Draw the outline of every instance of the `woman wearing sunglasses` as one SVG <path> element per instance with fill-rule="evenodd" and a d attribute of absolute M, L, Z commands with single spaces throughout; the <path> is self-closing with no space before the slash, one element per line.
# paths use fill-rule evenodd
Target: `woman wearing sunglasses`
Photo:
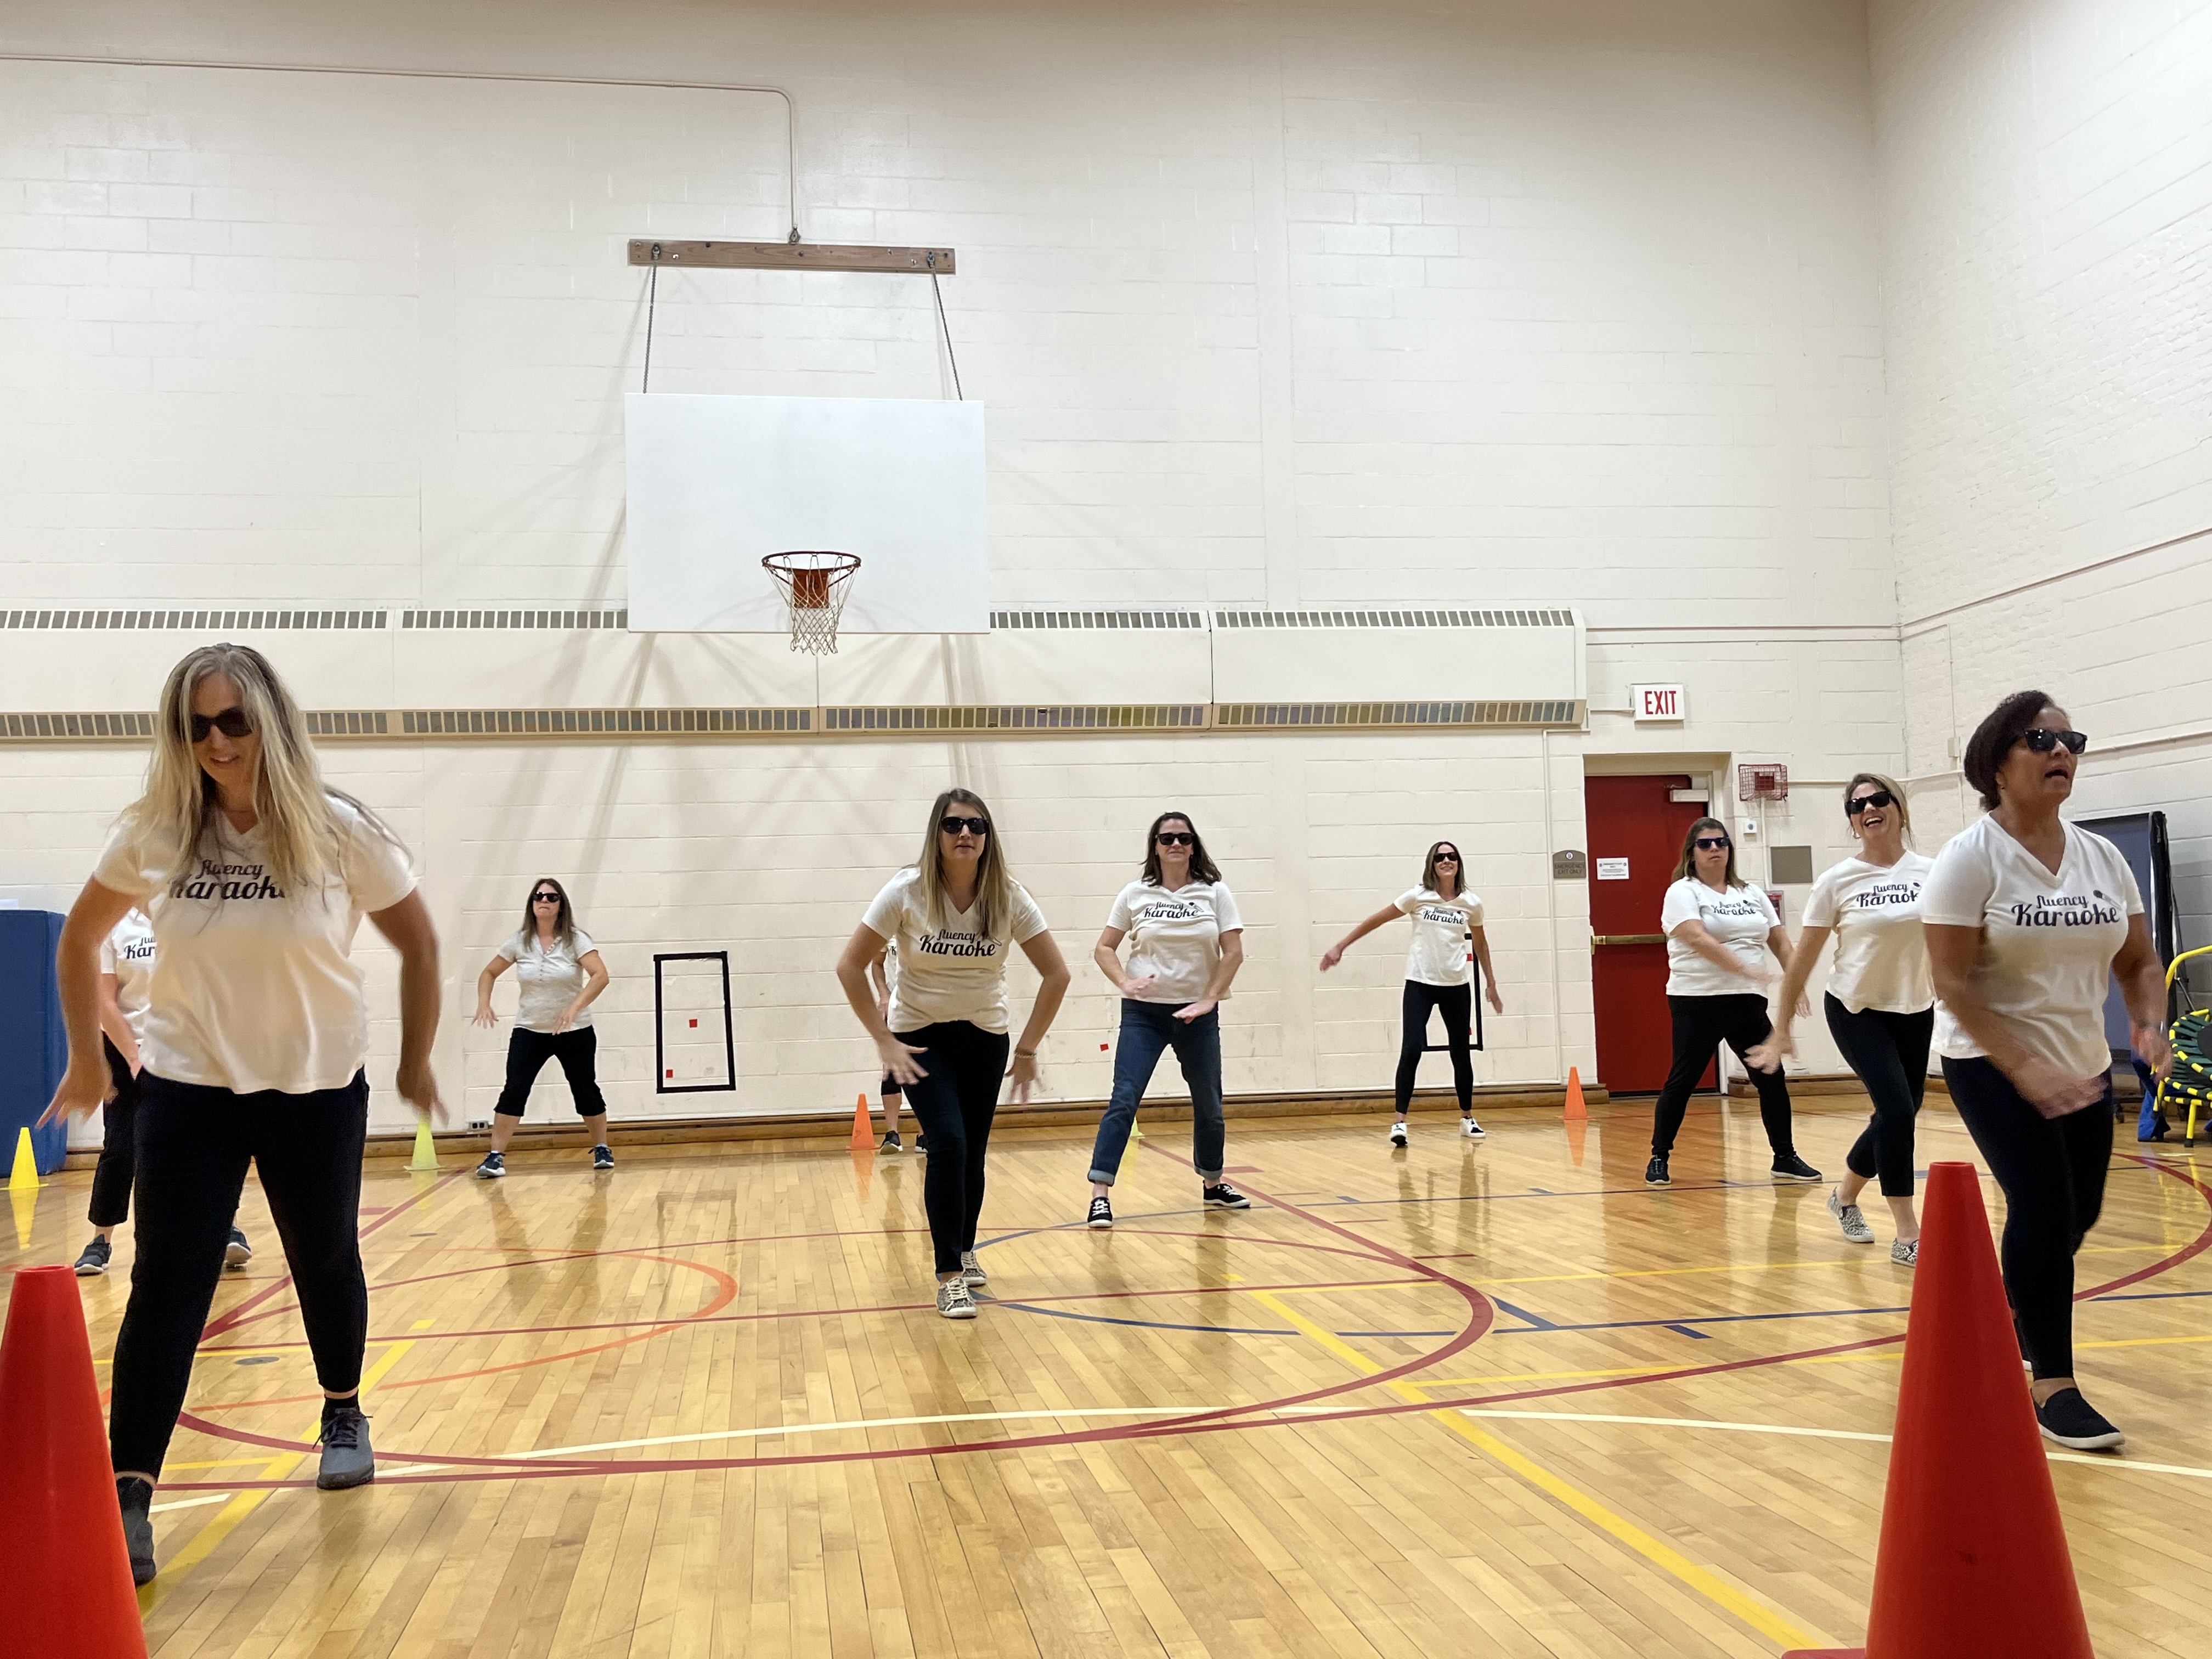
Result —
<path fill-rule="evenodd" d="M 1720 820 L 1703 817 L 1692 824 L 1662 908 L 1670 969 L 1666 988 L 1672 1032 L 1672 1066 L 1655 1107 L 1654 1136 L 1644 1181 L 1656 1188 L 1671 1185 L 1670 1155 L 1692 1093 L 1723 1041 L 1743 1059 L 1759 1096 L 1761 1117 L 1772 1154 L 1771 1174 L 1776 1182 L 1817 1182 L 1822 1177 L 1794 1149 L 1790 1100 L 1778 1059 L 1768 1070 L 1752 1058 L 1772 1034 L 1765 994 L 1770 951 L 1786 973 L 1793 962 L 1790 941 L 1765 892 L 1740 880 L 1731 837 Z"/>
<path fill-rule="evenodd" d="M 349 949 L 364 914 L 400 956 L 399 1095 L 418 1111 L 444 1116 L 428 1059 L 440 1009 L 437 939 L 403 848 L 368 808 L 323 781 L 304 718 L 268 661 L 251 648 L 221 643 L 191 651 L 171 673 L 161 695 L 145 793 L 122 816 L 62 932 L 56 966 L 70 1042 L 70 1066 L 46 1115 L 83 1115 L 99 1104 L 111 1081 L 102 1057 L 97 985 L 99 945 L 135 903 L 149 917 L 157 946 L 141 1053 L 135 1198 L 137 1253 L 112 1371 L 110 1447 L 134 1579 L 146 1583 L 155 1571 L 149 1506 L 188 1386 L 249 1163 L 255 1166 L 280 1238 L 323 1398 L 318 1487 L 351 1487 L 374 1478 L 374 1457 L 359 1397 L 368 1304 L 359 1243 L 361 1169 L 368 1115 L 369 1028 L 362 975 Z"/>
<path fill-rule="evenodd" d="M 1858 1244 L 1875 1242 L 1857 1201 L 1867 1183 L 1876 1177 L 1897 1227 L 1892 1260 L 1916 1267 L 1919 1229 L 1913 1205 L 1915 1121 L 1922 1103 L 1934 1019 L 1934 995 L 1920 915 L 1920 897 L 1932 860 L 1908 848 L 1909 811 L 1900 787 L 1883 775 L 1862 771 L 1845 786 L 1843 810 L 1861 850 L 1821 873 L 1807 902 L 1803 926 L 1780 992 L 1778 1021 L 1771 1041 L 1747 1055 L 1747 1064 L 1779 1070 L 1782 1056 L 1794 1053 L 1792 1022 L 1809 976 L 1832 933 L 1837 941 L 1836 958 L 1822 1003 L 1826 1023 L 1842 1055 L 1869 1093 L 1873 1118 L 1846 1155 L 1847 1172 L 1827 1201 L 1846 1239 Z"/>
<path fill-rule="evenodd" d="M 945 1318 L 973 1319 L 978 1311 L 969 1287 L 988 1282 L 974 1249 L 985 1188 L 985 1156 L 1002 1078 L 1011 1075 L 1015 1099 L 1026 1102 L 1036 1080 L 1036 1052 L 1068 988 L 1071 976 L 1039 908 L 1013 878 L 987 805 L 972 792 L 955 787 L 940 795 L 932 809 L 920 858 L 883 887 L 844 949 L 836 970 L 851 1007 L 877 1045 L 884 1073 L 898 1079 L 930 1146 L 923 1192 L 938 1277 L 938 1310 Z M 1005 981 L 1010 943 L 1018 945 L 1040 975 L 1040 987 L 1008 1068 L 1009 1012 Z M 887 1018 L 878 1012 L 868 968 L 895 939 L 901 963 Z"/>
<path fill-rule="evenodd" d="M 1952 1102 L 2007 1199 L 2001 1261 L 2042 1434 L 2062 1446 L 2086 1449 L 2120 1447 L 2124 1434 L 2084 1400 L 2073 1376 L 2071 1319 L 2074 1255 L 2100 1213 L 2114 1127 L 2103 1012 L 2109 979 L 2118 978 L 2130 1014 L 2132 1048 L 2161 1076 L 2170 1067 L 2162 974 L 2132 871 L 2116 847 L 2061 818 L 2087 739 L 2044 692 L 2021 691 L 2005 699 L 1975 729 L 1961 765 L 1987 813 L 1942 848 L 1926 881 L 1921 908 L 1936 994 L 1944 1008 L 1936 1040 Z"/>
<path fill-rule="evenodd" d="M 1193 1102 L 1193 1165 L 1202 1184 L 1201 1203 L 1213 1208 L 1247 1209 L 1250 1201 L 1223 1176 L 1225 1147 L 1218 1006 L 1243 963 L 1242 922 L 1235 899 L 1186 813 L 1167 812 L 1156 818 L 1147 834 L 1142 874 L 1117 896 L 1093 954 L 1099 969 L 1123 996 L 1112 1092 L 1097 1133 L 1090 1174 L 1093 1189 L 1086 1224 L 1096 1230 L 1113 1226 L 1110 1194 L 1146 1089 L 1165 1048 L 1173 1048 Z M 1126 968 L 1117 952 L 1126 939 L 1131 946 Z"/>
<path fill-rule="evenodd" d="M 1431 846 L 1425 857 L 1418 885 L 1364 920 L 1322 955 L 1320 970 L 1332 970 L 1352 943 L 1402 915 L 1413 920 L 1401 1006 L 1401 1045 L 1395 1078 L 1395 1118 L 1389 1132 L 1390 1143 L 1399 1148 L 1407 1145 L 1407 1114 L 1432 1009 L 1442 1012 L 1464 1137 L 1470 1141 L 1485 1137 L 1472 1109 L 1473 1073 L 1470 1048 L 1473 1001 L 1468 944 L 1470 937 L 1492 1012 L 1503 1012 L 1504 1006 L 1491 962 L 1480 899 L 1465 890 L 1463 861 L 1455 843 L 1442 840 Z"/>
<path fill-rule="evenodd" d="M 521 1121 L 534 1082 L 549 1059 L 559 1061 L 576 1111 L 592 1134 L 592 1164 L 594 1170 L 611 1170 L 615 1164 L 607 1139 L 607 1105 L 596 1079 L 597 1037 L 589 1009 L 609 983 L 610 975 L 590 935 L 575 924 L 569 899 L 557 879 L 544 878 L 532 883 L 520 927 L 497 951 L 479 975 L 474 1024 L 489 1030 L 497 1024 L 490 999 L 495 980 L 513 966 L 520 987 L 514 1026 L 510 1035 L 504 1085 L 493 1112 L 492 1146 L 475 1172 L 481 1180 L 505 1176 L 505 1155 Z"/>

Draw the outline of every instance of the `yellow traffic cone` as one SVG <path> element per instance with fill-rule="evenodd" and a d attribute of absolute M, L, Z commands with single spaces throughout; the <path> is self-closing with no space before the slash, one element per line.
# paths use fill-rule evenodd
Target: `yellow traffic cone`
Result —
<path fill-rule="evenodd" d="M 408 1167 L 410 1171 L 434 1172 L 441 1168 L 435 1147 L 429 1117 L 426 1115 L 418 1118 L 418 1127 L 412 1155 Z"/>
<path fill-rule="evenodd" d="M 10 1191 L 36 1191 L 41 1186 L 29 1128 L 21 1127 L 19 1133 L 11 1172 L 8 1184 Z"/>

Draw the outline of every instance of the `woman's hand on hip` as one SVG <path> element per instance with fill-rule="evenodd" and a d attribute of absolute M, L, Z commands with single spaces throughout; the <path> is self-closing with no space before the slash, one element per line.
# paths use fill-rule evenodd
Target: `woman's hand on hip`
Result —
<path fill-rule="evenodd" d="M 876 1042 L 882 1072 L 903 1085 L 910 1085 L 923 1080 L 927 1073 L 918 1060 L 927 1050 L 911 1047 L 897 1040 L 895 1036 L 889 1036 Z"/>
<path fill-rule="evenodd" d="M 2102 1100 L 2106 1085 L 2105 1078 L 2074 1079 L 2048 1061 L 2030 1055 L 2006 1072 L 2010 1083 L 2046 1119 L 2064 1116 L 2094 1105 Z"/>
<path fill-rule="evenodd" d="M 1172 1017 L 1188 1024 L 1198 1020 L 1218 1008 L 1218 1000 L 1201 999 L 1176 1010 Z"/>

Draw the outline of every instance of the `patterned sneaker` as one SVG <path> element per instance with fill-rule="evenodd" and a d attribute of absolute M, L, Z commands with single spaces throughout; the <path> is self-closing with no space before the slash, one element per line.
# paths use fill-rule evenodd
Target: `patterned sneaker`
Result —
<path fill-rule="evenodd" d="M 1407 1124 L 1403 1119 L 1394 1121 L 1389 1133 L 1389 1143 L 1395 1148 L 1405 1148 L 1408 1143 Z"/>
<path fill-rule="evenodd" d="M 1832 1188 L 1826 1200 L 1828 1211 L 1837 1220 L 1846 1240 L 1854 1243 L 1865 1244 L 1875 1242 L 1875 1235 L 1860 1206 L 1855 1204 L 1844 1204 L 1840 1200 L 1838 1189 Z"/>
<path fill-rule="evenodd" d="M 988 1284 L 988 1274 L 980 1263 L 976 1251 L 970 1249 L 961 1252 L 963 1281 L 971 1287 Z"/>
<path fill-rule="evenodd" d="M 349 1489 L 374 1480 L 374 1467 L 367 1417 L 356 1406 L 341 1406 L 325 1414 L 318 1438 L 323 1444 L 316 1484 L 319 1489 L 327 1491 Z"/>
<path fill-rule="evenodd" d="M 108 1271 L 112 1255 L 112 1247 L 108 1240 L 95 1236 L 87 1245 L 75 1263 L 74 1271 L 78 1277 L 102 1276 Z"/>
<path fill-rule="evenodd" d="M 1911 1240 L 1899 1240 L 1894 1242 L 1890 1255 L 1893 1261 L 1908 1267 L 1917 1267 L 1917 1253 L 1919 1240 L 1915 1238 Z"/>
<path fill-rule="evenodd" d="M 977 1317 L 978 1309 L 967 1285 L 962 1278 L 957 1277 L 938 1284 L 937 1308 L 941 1316 L 950 1319 L 972 1319 Z"/>
<path fill-rule="evenodd" d="M 115 1482 L 121 1514 L 123 1529 L 134 1584 L 142 1586 L 152 1581 L 156 1572 L 153 1532 L 149 1512 L 153 1493 L 152 1485 L 139 1476 L 119 1477 Z"/>
<path fill-rule="evenodd" d="M 1250 1200 L 1231 1184 L 1224 1181 L 1204 1187 L 1203 1203 L 1209 1207 L 1241 1210 L 1250 1208 Z"/>
<path fill-rule="evenodd" d="M 2087 1402 L 2077 1389 L 2069 1388 L 2057 1392 L 2035 1409 L 2039 1427 L 2044 1437 L 2064 1447 L 2078 1450 L 2118 1449 L 2124 1444 L 2124 1434 Z"/>
<path fill-rule="evenodd" d="M 1473 1115 L 1462 1115 L 1462 1133 L 1468 1140 L 1486 1139 L 1486 1132 Z"/>
<path fill-rule="evenodd" d="M 1672 1185 L 1668 1155 L 1655 1154 L 1649 1161 L 1644 1179 L 1648 1186 L 1663 1188 Z"/>
<path fill-rule="evenodd" d="M 487 1180 L 503 1178 L 507 1173 L 502 1153 L 494 1151 L 487 1153 L 474 1172 L 477 1179 Z"/>
<path fill-rule="evenodd" d="M 610 1146 L 605 1143 L 598 1143 L 592 1149 L 592 1168 L 596 1170 L 612 1170 L 615 1166 L 615 1160 Z"/>
<path fill-rule="evenodd" d="M 1793 1152 L 1775 1157 L 1771 1168 L 1772 1178 L 1778 1182 L 1816 1183 L 1822 1178 L 1821 1173 Z"/>
<path fill-rule="evenodd" d="M 251 1260 L 253 1253 L 246 1235 L 234 1225 L 230 1231 L 225 1250 L 224 1267 L 234 1270 L 243 1268 Z"/>
<path fill-rule="evenodd" d="M 1090 1204 L 1086 1223 L 1091 1229 L 1103 1230 L 1112 1229 L 1114 1219 L 1109 1200 L 1104 1194 L 1092 1197 Z"/>
<path fill-rule="evenodd" d="M 885 1133 L 877 1148 L 879 1152 L 896 1153 L 902 1151 L 902 1140 L 896 1129 Z"/>

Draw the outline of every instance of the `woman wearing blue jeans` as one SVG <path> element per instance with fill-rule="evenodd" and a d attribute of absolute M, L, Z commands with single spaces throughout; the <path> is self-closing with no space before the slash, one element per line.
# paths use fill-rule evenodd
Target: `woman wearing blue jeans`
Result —
<path fill-rule="evenodd" d="M 1146 1087 L 1164 1051 L 1172 1047 L 1193 1099 L 1194 1168 L 1201 1182 L 1203 1204 L 1214 1208 L 1249 1209 L 1250 1200 L 1224 1178 L 1224 1144 L 1218 1008 L 1243 962 L 1242 921 L 1235 900 L 1186 813 L 1167 811 L 1156 819 L 1147 835 L 1143 875 L 1117 896 L 1093 955 L 1101 970 L 1124 996 L 1112 1094 L 1094 1146 L 1088 1226 L 1103 1230 L 1114 1224 L 1109 1196 Z M 1126 967 L 1118 952 L 1126 939 L 1131 946 Z"/>

